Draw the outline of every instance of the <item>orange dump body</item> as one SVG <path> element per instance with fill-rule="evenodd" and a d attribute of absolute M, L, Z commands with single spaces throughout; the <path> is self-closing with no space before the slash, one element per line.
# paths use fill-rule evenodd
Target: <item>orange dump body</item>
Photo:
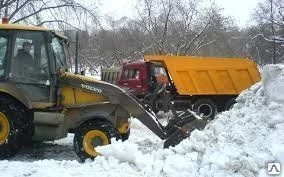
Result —
<path fill-rule="evenodd" d="M 190 56 L 171 56 L 149 55 L 144 57 L 145 61 L 150 62 L 160 62 L 167 70 L 177 90 L 180 95 L 233 95 L 238 94 L 242 91 L 248 88 L 255 83 L 260 81 L 260 74 L 255 63 L 248 59 L 241 58 L 237 59 L 227 58 L 196 57 Z"/>

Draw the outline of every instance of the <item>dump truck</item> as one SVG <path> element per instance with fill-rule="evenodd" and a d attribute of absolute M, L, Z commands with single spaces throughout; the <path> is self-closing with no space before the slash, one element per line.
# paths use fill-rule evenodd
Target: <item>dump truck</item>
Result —
<path fill-rule="evenodd" d="M 230 109 L 235 102 L 235 98 L 244 90 L 250 87 L 254 84 L 260 81 L 260 75 L 256 63 L 249 59 L 245 58 L 227 58 L 184 56 L 160 56 L 150 55 L 145 57 L 145 62 L 156 63 L 163 66 L 170 82 L 170 90 L 177 109 L 184 109 L 184 106 L 189 105 L 194 112 L 202 113 L 204 117 L 213 118 L 217 112 Z M 163 102 L 158 100 L 153 103 L 157 106 Z"/>
<path fill-rule="evenodd" d="M 111 73 L 111 68 L 107 70 L 107 77 L 102 77 L 103 80 L 108 78 L 113 80 L 117 79 L 117 85 L 129 91 L 151 107 L 154 112 L 163 111 L 167 112 L 171 109 L 169 105 L 165 103 L 163 96 L 151 93 L 157 89 L 158 85 L 165 84 L 169 85 L 167 89 L 170 93 L 171 99 L 174 103 L 174 108 L 177 110 L 181 110 L 190 109 L 198 113 L 202 113 L 205 118 L 213 119 L 217 112 L 218 112 L 230 109 L 235 102 L 235 98 L 239 95 L 240 92 L 248 88 L 255 83 L 260 81 L 260 75 L 256 63 L 249 59 L 243 58 L 227 58 L 183 56 L 144 55 L 144 61 L 139 61 L 124 63 L 119 74 L 119 68 L 116 67 L 115 72 Z M 122 77 L 113 79 L 112 75 L 116 73 Z"/>
<path fill-rule="evenodd" d="M 15 154 L 20 148 L 35 141 L 52 141 L 66 137 L 68 133 L 74 133 L 74 138 L 73 143 L 75 152 L 83 162 L 86 158 L 94 158 L 100 154 L 95 147 L 110 144 L 112 138 L 125 140 L 129 137 L 130 131 L 130 118 L 133 117 L 139 120 L 155 134 L 160 138 L 164 140 L 164 147 L 173 146 L 177 144 L 183 139 L 189 136 L 191 131 L 195 129 L 204 127 L 206 122 L 194 113 L 189 110 L 180 115 L 174 112 L 174 116 L 169 121 L 167 125 L 163 126 L 149 106 L 144 104 L 129 92 L 122 89 L 115 85 L 72 72 L 69 68 L 72 68 L 68 50 L 68 41 L 66 37 L 53 31 L 43 27 L 39 27 L 5 23 L 0 25 L 0 159 L 8 158 Z M 155 94 L 159 95 L 166 93 L 165 87 L 160 87 Z M 172 103 L 169 98 L 167 103 Z M 8 22 L 6 19 L 1 22 Z"/>

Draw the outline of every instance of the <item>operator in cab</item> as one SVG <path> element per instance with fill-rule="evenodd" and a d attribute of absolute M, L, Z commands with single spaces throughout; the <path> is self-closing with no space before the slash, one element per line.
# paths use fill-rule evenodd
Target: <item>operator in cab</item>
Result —
<path fill-rule="evenodd" d="M 32 45 L 32 43 L 28 42 L 23 42 L 22 49 L 19 49 L 17 55 L 15 57 L 18 73 L 16 74 L 25 75 L 28 73 L 32 73 L 34 69 L 35 65 L 34 59 L 30 53 Z"/>

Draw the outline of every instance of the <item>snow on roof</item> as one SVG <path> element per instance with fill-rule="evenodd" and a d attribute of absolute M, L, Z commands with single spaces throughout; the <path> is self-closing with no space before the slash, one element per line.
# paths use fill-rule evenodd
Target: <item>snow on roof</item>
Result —
<path fill-rule="evenodd" d="M 44 27 L 33 26 L 29 25 L 15 24 L 0 24 L 0 29 L 16 30 L 29 30 L 44 31 L 48 31 L 48 29 Z"/>

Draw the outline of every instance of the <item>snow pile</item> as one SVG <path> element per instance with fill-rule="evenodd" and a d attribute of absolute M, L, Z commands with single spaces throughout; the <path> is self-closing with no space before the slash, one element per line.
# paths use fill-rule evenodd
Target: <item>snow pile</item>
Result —
<path fill-rule="evenodd" d="M 262 76 L 264 87 L 266 91 L 266 95 L 272 100 L 277 101 L 284 102 L 284 94 L 280 93 L 282 89 L 282 93 L 284 90 L 284 74 L 283 69 L 284 71 L 284 66 L 279 65 L 279 66 L 268 65 L 264 67 L 264 71 L 262 75 Z"/>
<path fill-rule="evenodd" d="M 213 176 L 219 177 L 229 176 L 244 177 L 257 176 L 262 177 L 267 176 L 266 168 L 267 162 L 274 161 L 281 162 L 284 166 L 284 72 L 284 66 L 274 65 L 265 66 L 262 72 L 263 82 L 257 84 L 248 90 L 244 91 L 237 99 L 238 103 L 230 110 L 219 115 L 202 131 L 194 131 L 190 137 L 182 142 L 174 148 L 166 149 L 162 149 L 162 141 L 151 132 L 141 123 L 134 118 L 131 127 L 131 135 L 129 139 L 123 143 L 119 141 L 107 146 L 99 148 L 105 156 L 97 157 L 94 161 L 88 160 L 84 163 L 80 163 L 76 160 L 71 159 L 78 159 L 72 148 L 72 136 L 69 135 L 67 139 L 41 145 L 33 150 L 34 152 L 21 152 L 12 159 L 0 161 L 0 177 L 18 177 L 22 176 L 39 177 L 52 177 L 59 176 L 63 177 L 80 176 L 127 176 L 176 177 L 201 176 L 199 177 Z M 282 166 L 282 177 L 284 175 Z"/>
<path fill-rule="evenodd" d="M 106 159 L 110 158 L 119 160 L 122 163 L 129 163 L 131 168 L 138 170 L 142 174 L 146 176 L 247 176 L 267 176 L 267 163 L 271 161 L 275 161 L 284 163 L 284 99 L 283 84 L 284 67 L 280 66 L 266 66 L 263 71 L 263 82 L 257 84 L 240 94 L 237 100 L 238 103 L 230 110 L 219 115 L 202 131 L 194 131 L 190 137 L 182 142 L 176 147 L 168 149 L 159 149 L 151 152 L 145 153 L 138 149 L 137 145 L 127 141 L 124 143 L 119 142 L 100 148 Z"/>

